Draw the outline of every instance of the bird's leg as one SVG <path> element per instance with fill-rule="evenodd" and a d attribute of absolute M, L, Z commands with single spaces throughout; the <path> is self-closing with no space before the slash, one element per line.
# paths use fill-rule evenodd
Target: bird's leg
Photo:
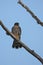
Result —
<path fill-rule="evenodd" d="M 0 21 L 0 26 L 2 23 L 0 19 Z"/>

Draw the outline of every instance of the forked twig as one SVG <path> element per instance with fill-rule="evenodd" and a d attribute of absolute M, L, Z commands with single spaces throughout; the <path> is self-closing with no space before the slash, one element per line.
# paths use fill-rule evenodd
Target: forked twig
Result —
<path fill-rule="evenodd" d="M 32 50 L 22 42 L 16 39 L 16 38 L 5 26 L 2 22 L 1 20 L 0 23 L 0 24 L 5 31 L 14 39 L 15 39 L 21 44 L 24 49 L 25 47 L 25 50 L 29 52 L 31 54 L 36 58 L 43 64 L 43 59 L 35 52 L 33 51 L 35 50 Z"/>

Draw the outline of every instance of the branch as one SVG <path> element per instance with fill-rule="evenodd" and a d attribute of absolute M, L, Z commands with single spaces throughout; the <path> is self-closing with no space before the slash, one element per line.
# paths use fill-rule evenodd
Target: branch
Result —
<path fill-rule="evenodd" d="M 29 52 L 31 54 L 36 58 L 43 64 L 43 59 L 35 52 L 33 51 L 35 50 L 32 50 L 28 47 L 22 42 L 16 39 L 17 38 L 13 35 L 14 34 L 10 32 L 5 26 L 2 22 L 1 20 L 0 23 L 0 24 L 5 31 L 14 39 L 15 39 L 21 44 L 24 49 L 25 47 L 25 50 Z"/>
<path fill-rule="evenodd" d="M 19 0 L 18 3 L 27 10 L 27 13 L 28 11 L 31 15 L 37 22 L 39 24 L 42 26 L 43 26 L 43 22 L 41 22 L 41 20 L 28 8 L 30 7 L 28 7 Z"/>

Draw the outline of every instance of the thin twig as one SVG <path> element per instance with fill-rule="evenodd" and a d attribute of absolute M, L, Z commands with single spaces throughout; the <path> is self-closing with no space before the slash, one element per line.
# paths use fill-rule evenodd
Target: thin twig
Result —
<path fill-rule="evenodd" d="M 28 7 L 24 4 L 20 1 L 22 0 L 19 0 L 18 3 L 27 10 L 27 13 L 28 11 L 31 15 L 37 22 L 39 24 L 42 26 L 43 26 L 43 22 L 41 22 L 41 20 L 31 11 L 29 7 Z"/>

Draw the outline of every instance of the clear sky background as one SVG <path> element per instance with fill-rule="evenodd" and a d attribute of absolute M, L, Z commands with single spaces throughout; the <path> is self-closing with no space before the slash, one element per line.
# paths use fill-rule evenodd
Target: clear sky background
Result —
<path fill-rule="evenodd" d="M 17 0 L 0 0 L 0 20 L 2 20 L 2 21 L 7 28 L 11 31 L 11 29 L 15 22 L 19 22 L 20 25 L 22 29 L 21 41 L 25 43 L 26 45 L 37 53 L 43 58 L 43 27 L 37 24 L 35 20 L 31 17 L 31 15 L 27 12 L 26 11 L 22 6 L 17 3 L 19 1 Z M 18 50 L 14 48 L 13 50 L 12 46 L 13 40 L 10 36 L 7 36 L 5 31 L 3 30 L 1 26 L 0 27 L 0 65 L 41 65 L 41 63 L 34 57 L 23 48 L 19 49 Z M 40 19 L 43 23 L 43 0 L 22 0 L 22 2 L 28 6 L 35 14 L 36 16 L 37 14 L 38 18 L 40 18 Z"/>

